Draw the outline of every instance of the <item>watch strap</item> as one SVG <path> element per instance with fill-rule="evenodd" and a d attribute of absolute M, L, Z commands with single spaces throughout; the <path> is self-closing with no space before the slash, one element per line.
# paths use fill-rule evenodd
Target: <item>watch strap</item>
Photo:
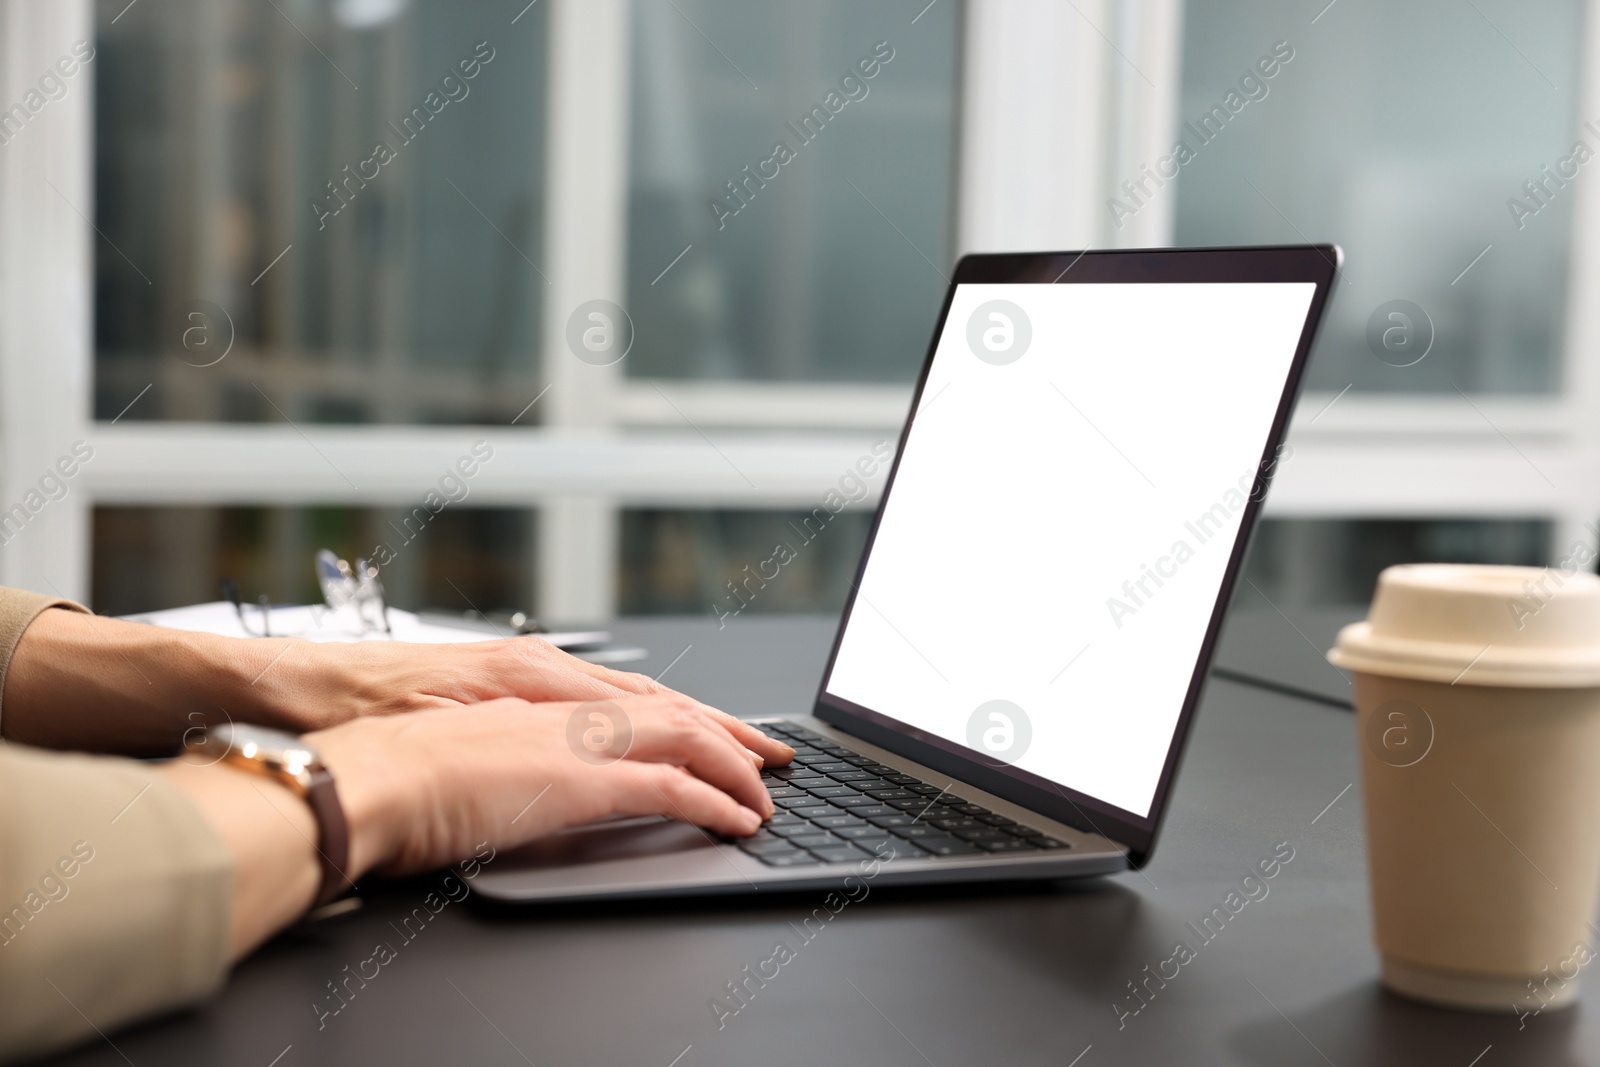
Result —
<path fill-rule="evenodd" d="M 319 769 L 312 773 L 305 794 L 305 799 L 312 811 L 318 826 L 320 840 L 317 849 L 319 855 L 322 877 L 315 905 L 320 906 L 337 898 L 354 885 L 345 873 L 349 857 L 349 830 L 333 777 L 326 769 Z"/>

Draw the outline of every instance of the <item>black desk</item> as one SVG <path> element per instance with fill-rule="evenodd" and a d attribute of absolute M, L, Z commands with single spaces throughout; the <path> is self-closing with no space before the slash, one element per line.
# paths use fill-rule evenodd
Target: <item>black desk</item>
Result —
<path fill-rule="evenodd" d="M 1526 1021 L 1432 1010 L 1381 992 L 1370 940 L 1360 805 L 1355 744 L 1349 713 L 1230 682 L 1214 680 L 1200 715 L 1163 840 L 1149 871 L 1054 888 L 871 893 L 804 944 L 794 928 L 821 900 L 793 897 L 720 905 L 569 909 L 501 916 L 451 904 L 319 1033 L 314 1007 L 344 966 L 363 960 L 439 879 L 384 889 L 358 914 L 276 942 L 241 967 L 220 999 L 200 1011 L 112 1036 L 130 1063 L 299 1067 L 310 1064 L 584 1064 L 695 1067 L 706 1064 L 1039 1065 L 1093 1067 L 1106 1064 L 1413 1065 L 1600 1064 L 1600 980 L 1591 974 L 1580 1006 Z M 688 648 L 664 679 L 740 714 L 806 712 L 832 627 L 828 621 L 750 619 L 719 632 L 707 621 L 635 621 L 615 626 L 618 637 L 650 647 L 652 674 Z M 1249 904 L 1207 945 L 1188 931 L 1281 841 L 1296 850 L 1265 898 Z M 708 1002 L 746 965 L 765 959 L 781 939 L 798 955 L 719 1032 Z M 1114 1004 L 1130 1005 L 1128 984 L 1168 957 L 1180 936 L 1199 948 L 1194 959 L 1120 1030 Z M 1239 669 L 1266 664 L 1240 635 L 1259 625 L 1264 640 L 1302 641 L 1273 619 L 1236 619 L 1228 656 Z M 122 1065 L 124 1058 L 101 1041 L 59 1063 Z"/>

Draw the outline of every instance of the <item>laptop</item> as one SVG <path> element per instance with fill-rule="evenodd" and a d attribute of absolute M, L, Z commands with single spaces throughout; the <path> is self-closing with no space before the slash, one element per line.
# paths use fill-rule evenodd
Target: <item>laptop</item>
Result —
<path fill-rule="evenodd" d="M 849 886 L 852 875 L 882 884 L 1048 879 L 1120 872 L 1149 862 L 1227 607 L 1271 476 L 1293 457 L 1283 438 L 1342 257 L 1336 245 L 965 256 L 955 269 L 810 716 L 751 720 L 797 749 L 793 764 L 762 773 L 778 812 L 752 839 L 728 839 L 659 817 L 612 820 L 555 834 L 501 857 L 474 881 L 481 894 L 503 902 L 729 894 Z"/>

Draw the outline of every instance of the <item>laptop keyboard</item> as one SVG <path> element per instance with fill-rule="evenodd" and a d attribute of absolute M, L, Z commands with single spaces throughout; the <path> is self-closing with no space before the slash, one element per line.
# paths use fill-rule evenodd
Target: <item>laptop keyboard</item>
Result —
<path fill-rule="evenodd" d="M 737 847 L 773 868 L 861 862 L 879 856 L 879 846 L 888 842 L 898 858 L 969 857 L 1068 849 L 1070 845 L 974 804 L 790 722 L 752 724 L 764 732 L 793 746 L 797 755 L 789 766 L 762 771 L 762 777 L 777 811 L 754 836 L 736 841 Z"/>

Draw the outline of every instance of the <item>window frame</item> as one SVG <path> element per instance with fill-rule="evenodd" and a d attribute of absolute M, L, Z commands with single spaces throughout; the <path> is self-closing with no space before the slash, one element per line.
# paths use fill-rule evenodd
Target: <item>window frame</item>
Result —
<path fill-rule="evenodd" d="M 540 334 L 543 424 L 536 427 L 337 427 L 93 421 L 92 210 L 93 99 L 86 84 L 50 105 L 0 155 L 0 508 L 10 508 L 80 438 L 94 447 L 94 459 L 0 551 L 0 582 L 79 599 L 89 596 L 92 510 L 96 504 L 411 505 L 472 439 L 492 440 L 497 460 L 475 486 L 474 504 L 538 509 L 537 609 L 544 618 L 601 619 L 615 612 L 621 508 L 640 507 L 786 508 L 811 506 L 875 439 L 896 437 L 912 386 L 654 381 L 580 363 L 565 350 L 565 311 L 597 296 L 625 305 L 629 68 L 629 0 L 550 0 L 544 268 L 550 278 Z M 955 220 L 956 252 L 1171 244 L 1171 200 L 1115 232 L 1102 208 L 1129 159 L 1148 158 L 1172 139 L 1180 81 L 1182 0 L 1015 1 L 964 5 Z M 1268 517 L 1413 518 L 1539 518 L 1553 521 L 1552 563 L 1581 541 L 1596 548 L 1595 519 L 1600 516 L 1600 308 L 1581 297 L 1600 283 L 1600 187 L 1576 185 L 1561 393 L 1545 398 L 1313 394 L 1302 397 L 1290 436 L 1295 449 L 1266 504 Z M 94 35 L 92 0 L 0 4 L 0 99 L 14 101 L 68 44 Z M 1600 0 L 1586 7 L 1579 114 L 1600 113 Z"/>

